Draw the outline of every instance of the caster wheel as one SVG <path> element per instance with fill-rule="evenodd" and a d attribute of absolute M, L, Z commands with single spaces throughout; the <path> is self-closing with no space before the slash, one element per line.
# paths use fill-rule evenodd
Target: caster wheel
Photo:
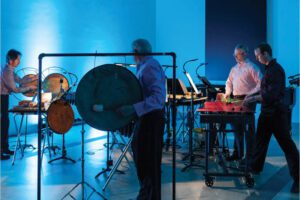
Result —
<path fill-rule="evenodd" d="M 205 177 L 205 183 L 207 187 L 212 187 L 214 183 L 214 181 L 213 177 L 207 176 L 209 177 Z"/>
<path fill-rule="evenodd" d="M 247 176 L 246 179 L 246 184 L 248 188 L 253 188 L 254 186 L 254 184 L 255 182 L 253 177 Z"/>

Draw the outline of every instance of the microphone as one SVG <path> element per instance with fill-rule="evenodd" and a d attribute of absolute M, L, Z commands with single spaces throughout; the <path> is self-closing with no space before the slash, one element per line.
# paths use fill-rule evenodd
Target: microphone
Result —
<path fill-rule="evenodd" d="M 199 78 L 200 77 L 198 73 L 198 69 L 202 66 L 208 65 L 208 63 L 206 62 L 202 63 L 201 63 L 197 66 L 196 70 L 196 74 L 198 77 Z"/>
<path fill-rule="evenodd" d="M 173 65 L 161 65 L 162 67 L 169 68 L 173 68 Z M 175 66 L 176 69 L 178 66 Z"/>
<path fill-rule="evenodd" d="M 198 60 L 197 57 L 196 59 L 192 59 L 185 62 L 183 66 L 184 73 L 186 73 L 185 65 L 190 62 L 193 62 Z"/>
<path fill-rule="evenodd" d="M 62 86 L 63 82 L 63 78 L 60 78 L 60 93 L 63 93 L 64 92 L 63 85 Z"/>
<path fill-rule="evenodd" d="M 198 67 L 208 65 L 208 63 L 206 62 L 202 63 L 201 62 L 198 66 Z"/>

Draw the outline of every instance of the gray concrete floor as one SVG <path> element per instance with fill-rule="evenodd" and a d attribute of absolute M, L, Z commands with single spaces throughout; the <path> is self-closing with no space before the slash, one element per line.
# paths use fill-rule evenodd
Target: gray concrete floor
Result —
<path fill-rule="evenodd" d="M 289 192 L 292 182 L 287 169 L 286 162 L 282 151 L 273 137 L 269 148 L 268 155 L 263 173 L 258 176 L 254 176 L 255 180 L 255 187 L 249 189 L 245 184 L 244 177 L 216 177 L 213 187 L 207 187 L 204 180 L 202 168 L 192 168 L 183 173 L 181 170 L 184 166 L 182 159 L 182 153 L 188 150 L 187 145 L 181 142 L 182 148 L 177 150 L 176 159 L 176 199 L 186 199 L 190 200 L 205 199 L 270 199 L 278 200 L 287 199 L 299 199 L 299 195 L 294 195 Z M 104 145 L 106 142 L 106 132 L 102 132 L 94 129 L 86 125 L 85 142 L 85 175 L 86 181 L 94 187 L 102 194 L 109 199 L 114 200 L 120 200 L 134 198 L 137 194 L 139 188 L 134 166 L 130 153 L 127 153 L 129 163 L 124 159 L 119 167 L 125 174 L 116 173 L 105 191 L 101 191 L 106 179 L 102 174 L 98 179 L 94 178 L 96 174 L 104 168 L 106 164 L 106 149 Z M 75 126 L 65 135 L 66 139 L 67 155 L 77 161 L 75 164 L 63 160 L 57 161 L 51 164 L 46 163 L 50 160 L 49 152 L 45 151 L 42 168 L 42 200 L 60 199 L 77 183 L 81 182 L 81 139 L 80 126 Z M 26 149 L 24 158 L 20 158 L 19 151 L 14 166 L 11 165 L 12 159 L 5 161 L 1 161 L 1 199 L 17 200 L 22 199 L 36 199 L 37 195 L 37 150 Z M 163 153 L 162 176 L 162 199 L 167 200 L 172 199 L 172 151 L 164 152 Z M 27 142 L 37 147 L 37 134 L 31 134 L 27 136 Z M 293 138 L 299 148 L 299 127 L 294 127 L 293 132 Z M 115 162 L 118 157 L 120 152 L 117 145 L 115 145 L 112 152 L 112 157 Z M 61 135 L 54 135 L 54 144 L 61 146 Z M 212 158 L 210 162 L 213 170 L 220 170 L 219 166 L 212 161 L 217 158 Z M 80 199 L 81 190 L 79 188 L 72 193 L 75 197 Z M 11 150 L 15 146 L 16 138 L 12 137 L 10 141 Z M 232 145 L 232 134 L 229 134 L 228 139 L 230 148 Z M 204 159 L 196 159 L 198 163 L 204 165 Z M 94 194 L 90 199 L 102 199 Z M 85 193 L 91 192 L 87 187 Z M 24 138 L 22 135 L 22 143 L 24 143 Z M 229 164 L 235 166 L 235 162 Z"/>

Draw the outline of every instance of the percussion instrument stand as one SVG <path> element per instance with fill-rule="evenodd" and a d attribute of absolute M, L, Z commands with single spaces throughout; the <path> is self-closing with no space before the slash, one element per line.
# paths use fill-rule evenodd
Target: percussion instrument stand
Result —
<path fill-rule="evenodd" d="M 55 161 L 62 159 L 68 160 L 74 163 L 76 163 L 76 161 L 66 156 L 67 154 L 67 152 L 65 146 L 65 134 L 63 134 L 62 137 L 62 144 L 63 142 L 62 147 L 62 156 L 57 158 L 51 159 L 53 160 L 48 161 L 49 164 Z"/>
<path fill-rule="evenodd" d="M 105 173 L 111 171 L 110 165 L 111 166 L 113 165 L 113 161 L 110 157 L 109 150 L 110 152 L 109 141 L 110 133 L 108 130 L 107 135 L 107 157 L 106 164 L 106 168 L 103 168 L 102 171 L 101 171 L 94 177 L 97 178 L 100 176 L 100 175 Z M 124 172 L 116 170 L 121 173 L 125 173 Z"/>
<path fill-rule="evenodd" d="M 48 149 L 50 158 L 52 157 L 51 150 L 53 151 L 56 156 L 55 148 L 56 150 L 56 148 L 60 149 L 59 147 L 55 146 L 53 146 L 53 135 L 51 132 L 52 136 L 51 134 L 52 139 L 51 139 L 52 144 L 50 146 L 50 132 L 47 120 L 46 119 L 46 115 L 44 119 L 45 123 L 45 127 L 44 130 L 46 130 L 42 133 L 44 134 L 43 137 L 43 145 L 42 154 L 42 158 L 43 160 L 43 155 L 46 149 Z M 46 148 L 45 145 L 46 139 L 47 141 L 48 146 Z"/>
<path fill-rule="evenodd" d="M 103 195 L 100 193 L 93 187 L 87 182 L 86 183 L 84 176 L 85 176 L 84 172 L 85 174 L 84 165 L 85 167 L 84 161 L 85 163 L 84 154 L 84 132 L 85 134 L 84 125 L 84 121 L 82 120 L 81 140 L 82 152 L 81 150 L 82 155 L 81 164 L 81 182 L 75 185 L 62 199 L 62 200 L 69 196 L 73 199 L 77 199 L 71 194 L 80 184 L 81 186 L 81 198 L 82 200 L 87 199 L 87 200 L 95 193 L 101 198 L 105 200 L 107 200 L 104 195 Z M 86 186 L 92 190 L 92 191 L 86 199 L 85 196 L 85 186 Z"/>
<path fill-rule="evenodd" d="M 116 172 L 118 172 L 117 168 L 118 168 L 122 161 L 124 157 L 125 157 L 129 164 L 128 158 L 127 160 L 126 154 L 132 142 L 133 136 L 135 134 L 132 134 L 131 137 L 130 137 L 128 142 L 122 150 L 121 148 L 122 153 L 116 163 L 111 170 L 111 172 L 110 172 L 108 177 L 105 183 L 105 184 L 102 189 L 104 191 L 109 183 L 111 179 L 115 173 Z"/>
<path fill-rule="evenodd" d="M 24 149 L 22 147 L 20 138 L 21 136 L 21 128 L 23 123 L 24 113 L 20 114 L 22 115 L 19 127 L 17 126 L 16 117 L 17 116 L 15 113 L 14 120 L 15 125 L 17 132 L 17 139 L 15 148 L 12 162 L 12 165 L 14 165 L 15 159 L 17 152 L 18 149 L 22 150 L 21 151 L 21 155 L 23 159 L 24 153 Z"/>
<path fill-rule="evenodd" d="M 181 171 L 183 172 L 187 170 L 188 168 L 193 167 L 199 167 L 204 168 L 204 166 L 197 164 L 194 163 L 195 157 L 203 157 L 200 155 L 195 155 L 193 152 L 193 138 L 194 120 L 194 104 L 193 106 L 194 96 L 193 89 L 192 87 L 191 94 L 191 99 L 190 108 L 188 114 L 188 118 L 189 136 L 189 151 L 187 155 L 182 159 L 185 160 L 188 158 L 189 158 L 189 163 L 185 164 L 186 165 Z"/>
<path fill-rule="evenodd" d="M 26 148 L 32 148 L 34 150 L 37 148 L 35 147 L 31 144 L 27 144 L 27 130 L 28 120 L 28 116 L 26 115 L 25 129 L 24 138 L 24 145 L 22 145 L 23 152 L 24 152 Z"/>

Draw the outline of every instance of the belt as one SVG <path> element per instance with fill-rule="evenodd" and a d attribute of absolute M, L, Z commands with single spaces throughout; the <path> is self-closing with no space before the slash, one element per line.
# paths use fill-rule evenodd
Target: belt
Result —
<path fill-rule="evenodd" d="M 236 99 L 243 99 L 247 96 L 245 95 L 234 95 L 233 98 Z"/>

